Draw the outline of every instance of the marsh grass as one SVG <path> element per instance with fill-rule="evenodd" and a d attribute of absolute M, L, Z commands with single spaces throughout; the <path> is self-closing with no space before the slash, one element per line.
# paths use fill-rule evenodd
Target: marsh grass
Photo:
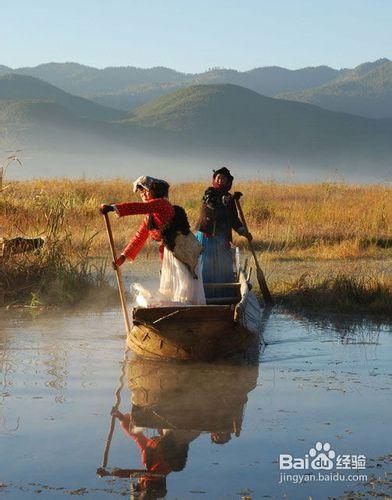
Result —
<path fill-rule="evenodd" d="M 98 265 L 90 258 L 90 248 L 92 237 L 86 239 L 86 230 L 80 244 L 75 248 L 72 242 L 72 234 L 67 228 L 64 223 L 67 206 L 61 200 L 46 207 L 41 204 L 41 209 L 44 216 L 45 223 L 40 234 L 45 235 L 45 243 L 43 248 L 30 253 L 24 253 L 0 258 L 0 299 L 4 305 L 23 304 L 33 307 L 38 307 L 46 305 L 71 305 L 83 301 L 89 293 L 92 288 L 108 287 L 105 274 L 106 266 L 105 260 Z"/>
<path fill-rule="evenodd" d="M 122 179 L 102 180 L 39 179 L 12 182 L 0 196 L 0 225 L 2 236 L 47 237 L 43 254 L 20 256 L 1 263 L 0 288 L 13 288 L 28 297 L 38 289 L 39 300 L 78 300 L 86 286 L 103 283 L 103 272 L 93 266 L 93 259 L 107 257 L 109 250 L 103 221 L 97 210 L 100 204 L 124 201 L 140 201 L 132 192 L 131 182 Z M 243 192 L 242 204 L 256 246 L 265 263 L 275 263 L 281 267 L 287 262 L 298 267 L 305 262 L 370 262 L 374 260 L 392 262 L 392 187 L 385 185 L 356 186 L 339 183 L 302 184 L 293 185 L 270 182 L 250 181 L 237 183 L 233 188 Z M 298 273 L 291 281 L 282 276 L 272 287 L 279 300 L 287 306 L 348 310 L 391 311 L 391 288 L 389 279 L 376 271 L 370 278 L 359 277 L 356 271 L 349 268 L 342 276 L 327 270 L 324 274 L 314 273 L 299 279 Z M 172 184 L 170 196 L 172 202 L 182 205 L 187 211 L 191 224 L 195 224 L 206 183 Z M 112 218 L 112 227 L 118 250 L 122 249 L 140 224 L 142 217 Z M 156 252 L 155 243 L 148 243 L 144 251 L 143 259 Z M 244 248 L 246 242 L 243 238 L 236 237 L 234 242 Z M 274 282 L 276 277 L 272 275 L 267 280 Z"/>
<path fill-rule="evenodd" d="M 306 310 L 315 313 L 321 311 L 325 312 L 359 314 L 388 317 L 392 320 L 392 281 L 384 276 L 368 275 L 361 275 L 342 273 L 336 274 L 332 273 L 317 276 L 306 273 L 291 281 L 281 283 L 274 288 L 273 293 L 276 301 L 287 308 L 295 311 Z"/>
<path fill-rule="evenodd" d="M 357 258 L 392 255 L 392 188 L 385 185 L 358 186 L 339 183 L 305 184 L 297 185 L 255 182 L 236 183 L 235 188 L 245 193 L 242 199 L 244 211 L 253 234 L 256 247 L 274 258 L 315 258 L 320 259 L 343 258 Z M 104 202 L 134 201 L 138 199 L 132 192 L 131 183 L 122 179 L 101 181 L 58 179 L 54 180 L 36 180 L 12 183 L 0 198 L 0 223 L 4 236 L 8 237 L 17 231 L 31 235 L 42 233 L 45 222 L 45 210 L 61 201 L 65 204 L 64 222 L 72 233 L 73 245 L 77 247 L 84 244 L 86 237 L 84 229 L 90 234 L 98 233 L 91 245 L 91 250 L 97 255 L 107 255 L 107 243 L 102 221 L 96 209 Z M 207 184 L 197 183 L 173 184 L 170 199 L 185 208 L 193 225 L 197 220 L 201 198 Z M 141 221 L 137 216 L 113 221 L 113 228 L 119 248 L 124 246 Z M 243 238 L 236 238 L 237 243 L 244 245 Z"/>

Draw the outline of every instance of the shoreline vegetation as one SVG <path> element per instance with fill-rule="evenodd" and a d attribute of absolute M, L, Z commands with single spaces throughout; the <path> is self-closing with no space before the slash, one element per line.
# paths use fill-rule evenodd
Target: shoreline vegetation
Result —
<path fill-rule="evenodd" d="M 288 184 L 273 182 L 248 181 L 236 183 L 235 189 L 244 193 L 242 204 L 267 280 L 277 303 L 290 310 L 307 310 L 315 312 L 355 313 L 392 317 L 392 187 L 385 185 L 350 185 L 342 183 Z M 99 205 L 104 202 L 111 203 L 128 200 L 136 200 L 130 181 L 122 179 L 105 180 L 69 179 L 38 179 L 25 181 L 9 181 L 7 189 L 0 193 L 0 225 L 2 238 L 11 238 L 16 236 L 45 238 L 44 248 L 38 252 L 0 258 L 0 305 L 70 305 L 78 303 L 93 290 L 105 293 L 110 289 L 107 280 L 108 245 L 102 219 L 98 212 Z M 172 184 L 170 200 L 186 208 L 191 224 L 196 222 L 206 182 Z M 118 249 L 125 245 L 140 223 L 140 217 L 113 220 L 113 230 Z M 155 243 L 149 243 L 143 253 L 143 258 L 156 258 Z M 244 249 L 246 240 L 236 237 L 234 242 Z"/>
<path fill-rule="evenodd" d="M 57 199 L 53 204 L 41 205 L 39 209 L 43 215 L 42 226 L 34 228 L 45 238 L 43 247 L 31 252 L 23 252 L 12 255 L 0 255 L 0 306 L 25 306 L 31 308 L 41 308 L 47 306 L 70 306 L 86 300 L 92 290 L 102 290 L 111 291 L 106 278 L 106 259 L 94 263 L 90 256 L 90 247 L 91 239 L 86 238 L 86 233 L 77 248 L 73 245 L 72 232 L 65 222 L 66 204 Z M 25 236 L 26 232 L 10 222 L 12 232 L 12 226 L 17 229 Z M 8 210 L 2 205 L 3 213 Z"/>
<path fill-rule="evenodd" d="M 315 276 L 304 274 L 287 283 L 273 289 L 274 297 L 277 303 L 282 305 L 286 310 L 294 312 L 303 311 L 308 315 L 318 315 L 325 313 L 360 315 L 365 315 L 382 321 L 386 319 L 392 320 L 392 279 L 387 279 L 383 276 L 371 275 L 359 275 L 347 273 L 335 273 L 331 272 L 330 274 Z"/>

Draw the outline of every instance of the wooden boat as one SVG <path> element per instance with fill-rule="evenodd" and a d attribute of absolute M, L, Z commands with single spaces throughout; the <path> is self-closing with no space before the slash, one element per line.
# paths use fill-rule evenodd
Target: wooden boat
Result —
<path fill-rule="evenodd" d="M 170 429 L 193 430 L 208 432 L 227 432 L 239 435 L 242 424 L 245 406 L 248 399 L 248 394 L 256 387 L 259 370 L 258 363 L 244 365 L 199 363 L 177 363 L 148 360 L 139 358 L 128 365 L 128 385 L 131 392 L 131 408 L 132 421 L 136 426 L 154 429 Z"/>
<path fill-rule="evenodd" d="M 236 282 L 230 283 L 205 284 L 206 288 L 224 289 L 233 291 L 230 297 L 217 297 L 207 300 L 207 305 L 200 306 L 140 307 L 133 308 L 132 315 L 132 327 L 127 339 L 127 345 L 138 355 L 152 359 L 169 359 L 178 360 L 209 361 L 245 353 L 252 343 L 261 341 L 262 308 L 258 299 L 252 291 L 249 279 L 250 271 L 246 277 L 246 270 L 237 265 Z"/>

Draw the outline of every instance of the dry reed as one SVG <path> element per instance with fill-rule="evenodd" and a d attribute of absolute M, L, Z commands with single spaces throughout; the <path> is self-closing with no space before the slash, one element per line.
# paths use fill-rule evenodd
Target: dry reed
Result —
<path fill-rule="evenodd" d="M 249 181 L 236 184 L 234 188 L 244 193 L 242 200 L 245 214 L 257 248 L 262 254 L 264 262 L 347 261 L 378 258 L 389 263 L 392 255 L 392 187 L 385 185 L 375 185 L 363 186 L 338 183 L 305 184 L 295 185 L 270 182 Z M 56 228 L 56 236 L 61 239 L 61 253 L 54 260 L 68 262 L 69 269 L 84 269 L 92 257 L 103 257 L 108 255 L 108 246 L 102 219 L 98 211 L 99 204 L 139 200 L 132 192 L 131 182 L 121 179 L 108 180 L 66 179 L 39 179 L 27 181 L 13 181 L 0 197 L 0 228 L 4 237 L 23 236 L 27 237 L 48 236 L 53 219 L 53 214 L 61 208 L 61 228 Z M 320 294 L 321 288 L 330 296 L 351 288 L 356 290 L 353 294 L 361 295 L 359 290 L 367 290 L 363 297 L 373 294 L 373 288 L 359 281 L 355 282 L 356 276 L 351 275 L 351 284 L 344 278 L 327 274 L 316 283 L 309 278 L 306 282 L 306 288 L 315 292 L 312 307 L 317 307 L 317 301 L 322 302 Z M 207 185 L 200 183 L 185 183 L 172 185 L 170 196 L 172 202 L 182 205 L 186 210 L 192 225 L 197 220 L 202 196 Z M 143 216 L 112 220 L 115 237 L 119 250 L 125 245 L 141 221 Z M 285 294 L 287 303 L 305 305 L 298 297 L 307 297 L 304 282 L 301 287 L 293 282 L 284 286 L 278 283 L 275 293 L 282 299 Z M 20 257 L 16 270 L 8 268 L 7 273 L 18 273 L 28 261 Z M 51 259 L 58 250 L 56 245 L 46 245 Z M 149 243 L 144 252 L 156 252 L 153 243 Z M 391 291 L 390 282 L 386 282 L 380 289 Z M 244 238 L 235 237 L 235 242 L 244 245 Z M 358 308 L 363 307 L 364 300 L 360 300 Z M 81 274 L 90 275 L 85 269 Z"/>

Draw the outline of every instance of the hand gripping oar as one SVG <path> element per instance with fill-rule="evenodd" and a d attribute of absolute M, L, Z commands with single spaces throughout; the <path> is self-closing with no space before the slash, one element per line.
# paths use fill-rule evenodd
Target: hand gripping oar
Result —
<path fill-rule="evenodd" d="M 253 256 L 255 262 L 257 278 L 261 292 L 262 292 L 264 300 L 267 305 L 273 305 L 273 300 L 267 284 L 265 278 L 264 274 L 259 264 L 251 239 L 247 236 L 248 243 L 249 249 Z M 240 216 L 241 221 L 248 234 L 249 232 L 248 227 L 245 218 L 239 199 L 235 199 L 236 206 Z"/>
<path fill-rule="evenodd" d="M 123 282 L 120 268 L 115 264 L 113 264 L 117 280 L 118 287 L 120 298 L 121 305 L 127 334 L 131 331 L 130 322 L 128 314 Z M 104 215 L 107 233 L 111 249 L 112 257 L 114 263 L 117 257 L 111 228 L 109 218 L 107 213 Z"/>

